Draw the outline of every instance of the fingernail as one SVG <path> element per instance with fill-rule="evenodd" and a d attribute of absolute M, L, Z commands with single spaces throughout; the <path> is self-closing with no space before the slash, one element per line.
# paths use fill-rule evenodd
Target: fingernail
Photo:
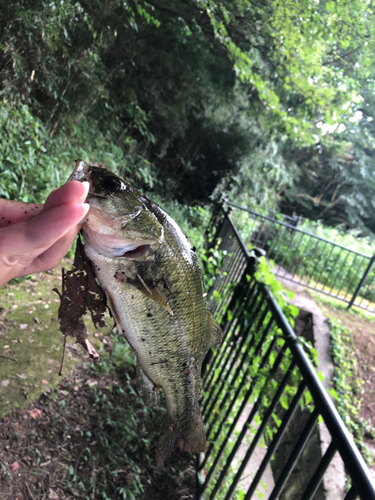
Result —
<path fill-rule="evenodd" d="M 86 216 L 90 208 L 90 205 L 87 203 L 83 203 L 82 206 L 85 210 L 83 216 L 82 214 L 82 218 L 79 223 L 80 224 L 82 224 L 86 222 Z"/>
<path fill-rule="evenodd" d="M 82 184 L 84 186 L 85 190 L 85 195 L 86 197 L 89 191 L 90 185 L 88 181 L 83 181 Z"/>
<path fill-rule="evenodd" d="M 90 208 L 90 204 L 88 203 L 83 203 L 82 206 L 83 206 L 85 210 L 84 215 L 88 215 L 87 214 Z"/>

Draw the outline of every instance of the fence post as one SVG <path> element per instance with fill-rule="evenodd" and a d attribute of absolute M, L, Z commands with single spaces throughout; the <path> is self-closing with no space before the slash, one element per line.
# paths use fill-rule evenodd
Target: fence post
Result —
<path fill-rule="evenodd" d="M 355 300 L 359 293 L 364 283 L 368 276 L 375 261 L 375 254 L 370 260 L 370 261 L 367 268 L 354 293 L 351 299 L 347 308 L 348 309 L 353 305 Z"/>

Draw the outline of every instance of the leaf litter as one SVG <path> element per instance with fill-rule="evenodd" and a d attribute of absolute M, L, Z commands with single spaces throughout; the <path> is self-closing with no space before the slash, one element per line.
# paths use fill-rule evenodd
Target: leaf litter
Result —
<path fill-rule="evenodd" d="M 52 289 L 60 296 L 60 305 L 58 313 L 58 317 L 60 324 L 60 330 L 64 336 L 64 348 L 62 364 L 59 375 L 61 375 L 63 369 L 65 352 L 68 335 L 74 337 L 79 344 L 82 345 L 92 359 L 98 359 L 99 355 L 88 339 L 89 334 L 83 321 L 83 316 L 89 311 L 93 322 L 96 328 L 106 327 L 104 317 L 107 310 L 106 297 L 103 290 L 97 281 L 93 269 L 89 260 L 85 255 L 84 248 L 80 235 L 78 235 L 77 242 L 76 251 L 72 270 L 68 271 L 62 270 L 62 294 L 56 288 Z"/>
<path fill-rule="evenodd" d="M 194 455 L 176 450 L 161 468 L 155 468 L 154 455 L 158 440 L 160 424 L 166 413 L 163 407 L 146 408 L 134 390 L 135 382 L 135 367 L 112 357 L 116 352 L 104 352 L 101 362 L 93 364 L 89 362 L 60 381 L 58 387 L 33 401 L 26 410 L 16 409 L 0 420 L 0 462 L 3 466 L 0 472 L 0 500 L 58 498 L 62 500 L 75 498 L 98 499 L 107 498 L 116 499 L 123 498 L 121 491 L 127 490 L 129 499 L 180 500 L 182 491 L 185 499 L 195 499 L 195 488 Z M 120 345 L 125 348 L 124 340 L 120 340 Z"/>

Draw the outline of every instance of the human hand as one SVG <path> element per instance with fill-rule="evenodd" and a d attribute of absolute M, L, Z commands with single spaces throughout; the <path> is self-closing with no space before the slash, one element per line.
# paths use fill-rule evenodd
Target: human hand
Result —
<path fill-rule="evenodd" d="M 36 204 L 19 202 L 0 199 L 0 286 L 13 278 L 51 269 L 57 266 L 70 248 L 79 229 L 79 223 L 89 210 L 89 205 L 84 203 L 90 185 L 86 182 L 71 181 L 51 193 L 44 204 Z"/>

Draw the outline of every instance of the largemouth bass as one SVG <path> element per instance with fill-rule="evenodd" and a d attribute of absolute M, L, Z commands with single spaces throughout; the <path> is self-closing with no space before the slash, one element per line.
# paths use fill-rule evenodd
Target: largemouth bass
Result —
<path fill-rule="evenodd" d="M 146 405 L 156 404 L 161 387 L 166 401 L 167 416 L 157 450 L 156 456 L 157 466 L 161 465 L 166 457 L 177 447 L 184 451 L 203 452 L 206 446 L 205 432 L 200 412 L 199 401 L 201 390 L 201 367 L 204 356 L 211 347 L 221 341 L 222 334 L 219 325 L 207 309 L 202 273 L 196 256 L 187 239 L 173 219 L 159 206 L 125 181 L 106 169 L 86 165 L 82 160 L 77 160 L 75 169 L 69 180 L 88 181 L 90 186 L 87 202 L 91 206 L 82 226 L 85 252 L 92 264 L 98 280 L 106 295 L 108 304 L 119 328 L 136 354 L 138 383 L 141 395 Z"/>

